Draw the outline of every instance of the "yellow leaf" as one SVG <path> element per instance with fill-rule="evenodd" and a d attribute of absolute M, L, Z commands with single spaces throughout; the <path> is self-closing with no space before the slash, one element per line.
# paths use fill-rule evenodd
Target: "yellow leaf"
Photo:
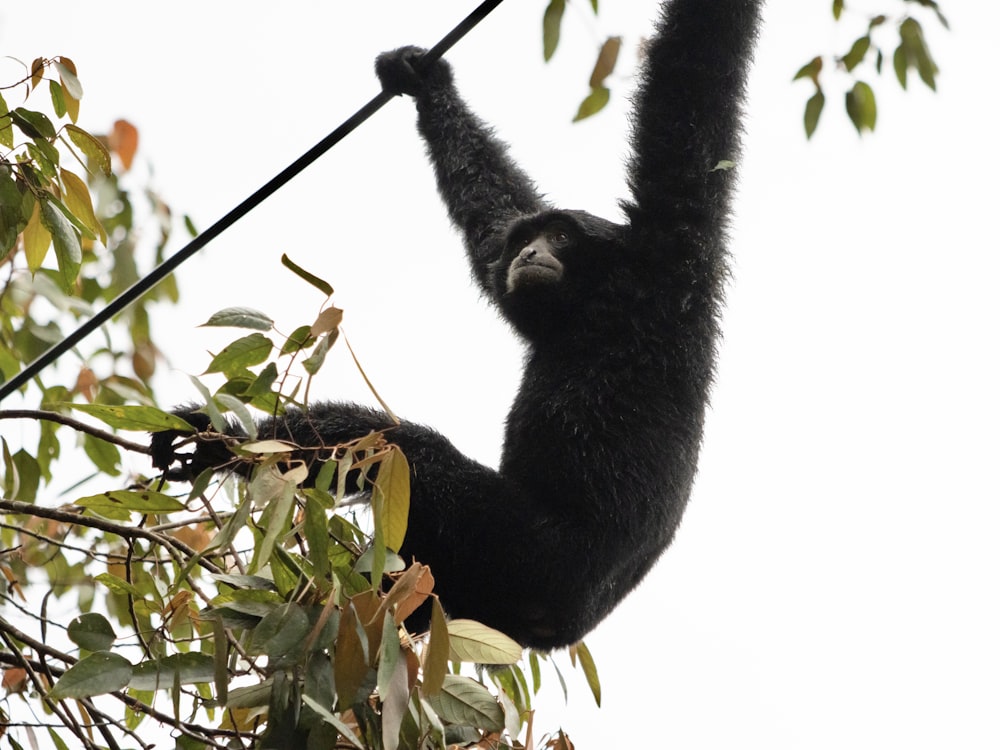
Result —
<path fill-rule="evenodd" d="M 35 201 L 31 217 L 23 232 L 24 248 L 29 270 L 33 273 L 39 269 L 44 261 L 51 243 L 51 236 L 47 229 L 41 224 L 40 205 Z"/>
<path fill-rule="evenodd" d="M 73 214 L 80 221 L 106 244 L 106 237 L 103 227 L 96 217 L 87 185 L 79 176 L 65 169 L 60 169 L 60 175 L 64 190 L 63 200 L 67 207 Z"/>
<path fill-rule="evenodd" d="M 46 63 L 45 59 L 41 57 L 34 59 L 30 67 L 31 79 L 31 85 L 32 91 L 43 80 Z"/>
<path fill-rule="evenodd" d="M 434 598 L 432 602 L 432 608 L 429 643 L 424 653 L 423 666 L 423 692 L 425 696 L 434 696 L 440 692 L 446 675 L 450 650 L 448 629 L 443 610 L 438 599 Z"/>
<path fill-rule="evenodd" d="M 384 498 L 385 546 L 397 552 L 402 546 L 408 522 L 410 494 L 410 471 L 405 455 L 395 446 L 390 446 L 390 450 L 380 463 L 375 485 L 376 490 Z"/>

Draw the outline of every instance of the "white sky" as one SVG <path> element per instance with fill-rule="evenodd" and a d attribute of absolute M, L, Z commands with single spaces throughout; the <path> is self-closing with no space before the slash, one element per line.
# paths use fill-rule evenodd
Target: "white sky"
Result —
<path fill-rule="evenodd" d="M 587 639 L 602 674 L 605 706 L 596 710 L 581 680 L 571 684 L 571 708 L 565 712 L 552 674 L 539 728 L 566 727 L 580 749 L 622 746 L 697 748 L 995 748 L 1000 740 L 1000 627 L 997 470 L 1000 366 L 995 355 L 1000 245 L 992 219 L 999 194 L 990 168 L 998 110 L 992 65 L 1000 5 L 969 0 L 942 0 L 952 32 L 925 21 L 942 72 L 936 96 L 917 85 L 901 96 L 888 68 L 879 85 L 879 134 L 859 141 L 839 109 L 844 81 L 832 80 L 827 114 L 813 143 L 804 142 L 800 114 L 810 85 L 789 83 L 794 70 L 819 51 L 848 49 L 860 25 L 833 26 L 827 1 L 771 0 L 752 82 L 740 197 L 732 232 L 734 264 L 719 373 L 695 495 L 676 542 L 639 590 Z M 225 336 L 193 327 L 221 307 L 250 304 L 274 316 L 285 332 L 311 319 L 322 299 L 278 264 L 281 252 L 334 283 L 350 340 L 380 392 L 400 415 L 434 424 L 474 458 L 495 463 L 505 413 L 518 378 L 520 353 L 509 332 L 475 294 L 416 137 L 412 104 L 394 101 L 355 135 L 179 271 L 184 304 L 159 316 L 159 338 L 177 371 L 160 382 L 165 404 L 195 396 L 183 373 L 200 371 Z M 140 127 L 142 151 L 165 198 L 205 228 L 343 120 L 378 91 L 370 64 L 377 52 L 406 43 L 431 45 L 475 4 L 471 2 L 169 2 L 6 2 L 0 10 L 0 52 L 20 58 L 64 54 L 76 60 L 86 93 L 81 124 L 98 132 L 122 115 Z M 556 202 L 616 217 L 625 153 L 625 80 L 616 84 L 617 105 L 591 122 L 570 126 L 597 45 L 605 33 L 623 33 L 629 45 L 647 30 L 656 2 L 606 1 L 597 25 L 584 12 L 568 11 L 563 46 L 552 65 L 542 66 L 538 28 L 544 2 L 508 2 L 450 54 L 466 99 L 512 145 L 514 154 Z M 371 401 L 343 349 L 313 385 L 313 395 Z M 858 0 L 874 11 L 903 7 L 894 0 Z"/>

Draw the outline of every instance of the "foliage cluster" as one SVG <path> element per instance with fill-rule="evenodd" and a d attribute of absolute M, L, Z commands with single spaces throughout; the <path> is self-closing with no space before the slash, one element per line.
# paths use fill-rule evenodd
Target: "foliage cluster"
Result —
<path fill-rule="evenodd" d="M 903 89 L 907 88 L 910 70 L 915 70 L 922 81 L 932 90 L 936 90 L 937 66 L 931 56 L 920 22 L 912 15 L 904 13 L 892 18 L 882 13 L 867 19 L 865 32 L 854 41 L 846 54 L 832 57 L 835 67 L 849 75 L 854 82 L 844 97 L 845 111 L 859 134 L 874 130 L 877 118 L 877 108 L 874 88 L 860 77 L 862 63 L 867 63 L 877 76 L 882 73 L 886 55 L 874 39 L 876 34 L 881 28 L 894 27 L 898 34 L 898 43 L 892 54 L 892 64 L 897 80 Z M 806 103 L 804 121 L 806 135 L 811 138 L 815 132 L 826 103 L 826 98 L 820 77 L 824 70 L 824 56 L 816 56 L 796 73 L 794 80 L 809 79 L 814 84 L 815 92 Z M 942 25 L 947 29 L 948 25 L 935 0 L 904 0 L 932 10 Z M 833 0 L 832 12 L 835 20 L 840 21 L 844 16 L 845 0 Z"/>
<path fill-rule="evenodd" d="M 140 255 L 145 249 L 139 231 L 151 222 L 155 229 L 144 234 L 155 238 L 150 261 L 159 263 L 173 226 L 168 205 L 151 189 L 144 190 L 145 212 L 122 182 L 135 156 L 139 134 L 129 122 L 119 120 L 106 136 L 95 136 L 76 124 L 82 90 L 72 59 L 60 57 L 34 59 L 22 78 L 0 90 L 0 197 L 0 379 L 6 381 L 64 336 L 80 320 L 89 318 L 95 308 L 107 303 L 140 277 Z M 57 403 L 78 398 L 110 404 L 131 400 L 149 403 L 150 387 L 158 356 L 150 328 L 148 306 L 156 300 L 177 301 L 177 291 L 171 278 L 134 306 L 117 323 L 114 332 L 105 329 L 103 342 L 88 351 L 76 350 L 79 361 L 33 382 L 42 403 Z M 13 499 L 33 499 L 41 479 L 50 482 L 52 461 L 61 453 L 54 423 L 40 424 L 37 449 L 15 453 L 10 459 L 17 467 L 18 482 Z M 84 435 L 83 447 L 99 470 L 113 476 L 119 472 L 120 455 L 114 446 Z M 7 106 L 12 93 L 22 93 L 25 105 L 30 97 L 47 87 L 49 112 L 25 106 Z"/>
<path fill-rule="evenodd" d="M 223 383 L 214 390 L 195 378 L 216 432 L 228 417 L 242 423 L 251 440 L 230 446 L 248 482 L 215 481 L 208 473 L 183 490 L 124 470 L 122 451 L 147 454 L 147 448 L 106 430 L 190 430 L 189 424 L 156 407 L 151 381 L 158 356 L 146 306 L 154 299 L 177 300 L 171 279 L 113 323 L 92 350 L 77 349 L 79 363 L 36 378 L 19 396 L 40 408 L 0 411 L 0 425 L 36 425 L 37 441 L 3 430 L 0 487 L 0 571 L 3 575 L 0 655 L 6 699 L 0 705 L 0 729 L 14 748 L 37 745 L 43 732 L 55 748 L 152 747 L 151 724 L 166 726 L 180 747 L 443 748 L 452 743 L 492 748 L 534 746 L 532 706 L 548 656 L 531 653 L 521 665 L 522 649 L 507 637 L 470 621 L 447 621 L 433 594 L 432 571 L 395 555 L 406 531 L 410 475 L 405 458 L 383 435 L 369 435 L 347 445 L 318 447 L 325 462 L 316 482 L 305 488 L 306 467 L 286 459 L 292 446 L 256 435 L 252 409 L 275 415 L 290 406 L 307 407 L 309 383 L 338 337 L 341 311 L 329 303 L 332 286 L 283 257 L 283 264 L 326 298 L 314 320 L 282 336 L 265 313 L 243 308 L 219 311 L 205 325 L 241 328 L 241 335 L 211 359 L 206 372 Z M 0 114 L 0 210 L 4 283 L 0 293 L 0 372 L 4 380 L 137 279 L 140 219 L 122 179 L 135 153 L 138 133 L 124 121 L 107 137 L 95 137 L 75 124 L 82 90 L 72 60 L 34 60 L 21 81 L 26 100 L 48 81 L 52 115 L 22 106 Z M 115 487 L 53 508 L 37 502 L 40 487 L 52 483 L 68 426 L 76 434 L 98 482 L 115 478 Z M 144 188 L 158 236 L 151 260 L 159 263 L 170 234 L 170 212 L 154 192 Z M 409 634 L 401 623 L 420 604 L 432 607 L 430 634 Z M 584 644 L 571 651 L 600 700 L 595 667 Z M 543 741 L 552 748 L 572 747 L 561 731 Z M 360 492 L 371 502 L 351 504 Z"/>
<path fill-rule="evenodd" d="M 885 55 L 874 39 L 877 29 L 895 26 L 899 40 L 892 55 L 892 65 L 897 79 L 903 89 L 907 88 L 910 71 L 914 71 L 929 88 L 935 89 L 938 69 L 930 54 L 922 26 L 916 17 L 906 12 L 894 14 L 879 14 L 866 19 L 866 30 L 844 55 L 817 55 L 796 73 L 794 80 L 809 79 L 814 83 L 815 92 L 806 103 L 804 121 L 806 136 L 812 138 L 826 104 L 826 96 L 822 83 L 823 70 L 831 68 L 847 73 L 853 81 L 844 98 L 846 115 L 860 134 L 874 129 L 878 117 L 874 87 L 859 77 L 862 63 L 868 63 L 876 74 L 881 74 Z M 600 45 L 588 84 L 589 92 L 579 106 L 573 121 L 582 120 L 602 110 L 610 100 L 611 90 L 607 80 L 614 72 L 622 46 L 622 36 L 608 36 Z M 543 60 L 550 61 L 559 45 L 567 0 L 548 0 L 542 22 Z M 948 24 L 936 0 L 894 0 L 904 4 L 915 4 L 932 11 L 946 29 Z M 845 0 L 832 0 L 832 15 L 838 23 L 844 17 Z M 595 15 L 598 11 L 597 0 L 589 0 Z"/>

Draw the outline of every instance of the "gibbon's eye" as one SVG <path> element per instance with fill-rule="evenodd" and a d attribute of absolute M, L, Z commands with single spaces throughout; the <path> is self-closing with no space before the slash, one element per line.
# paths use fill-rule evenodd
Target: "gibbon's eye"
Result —
<path fill-rule="evenodd" d="M 548 234 L 550 242 L 557 246 L 563 246 L 569 244 L 570 238 L 567 232 L 561 229 L 553 229 Z"/>

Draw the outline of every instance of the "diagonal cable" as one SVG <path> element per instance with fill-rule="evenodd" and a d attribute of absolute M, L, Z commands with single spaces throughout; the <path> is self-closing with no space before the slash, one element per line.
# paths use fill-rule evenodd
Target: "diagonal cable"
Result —
<path fill-rule="evenodd" d="M 113 300 L 61 341 L 46 351 L 10 380 L 0 386 L 0 401 L 24 385 L 62 355 L 114 316 L 123 311 L 187 260 L 286 184 L 370 117 L 394 96 L 382 91 L 328 135 L 176 253 Z M 485 0 L 426 53 L 423 59 L 429 63 L 438 59 L 500 4 L 504 0 Z"/>

